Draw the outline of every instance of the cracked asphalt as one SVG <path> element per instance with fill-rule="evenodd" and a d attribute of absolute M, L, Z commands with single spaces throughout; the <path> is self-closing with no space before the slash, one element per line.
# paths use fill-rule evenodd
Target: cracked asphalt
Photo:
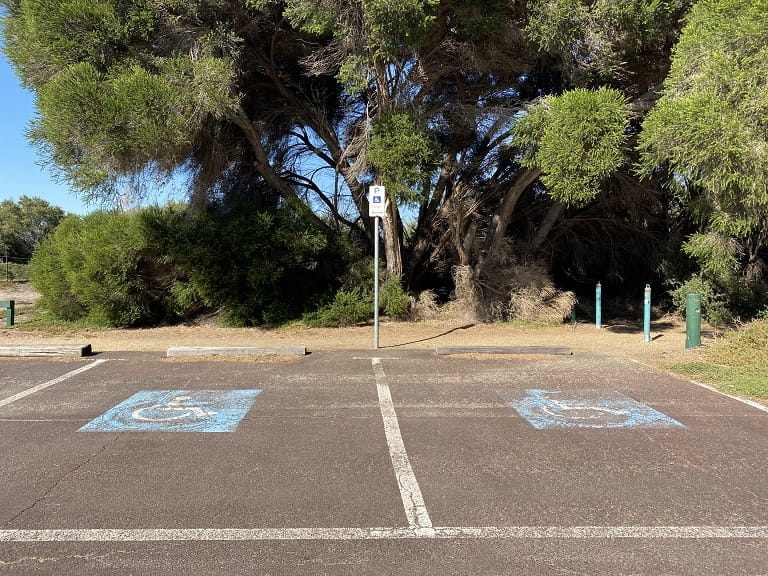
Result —
<path fill-rule="evenodd" d="M 548 574 L 637 575 L 768 574 L 768 413 L 639 364 L 595 354 L 564 356 L 500 355 L 438 356 L 431 350 L 317 351 L 300 358 L 167 359 L 159 352 L 110 352 L 83 359 L 0 359 L 0 573 L 65 575 L 214 574 L 351 574 Z M 182 404 L 233 390 L 260 390 L 229 431 L 216 433 L 130 429 L 132 408 L 116 428 L 85 432 L 79 430 L 140 393 L 162 392 L 174 399 L 159 408 L 141 406 L 141 417 L 183 424 L 185 417 L 222 417 L 229 412 L 216 404 Z M 615 427 L 620 410 L 600 404 L 600 394 L 611 400 L 623 396 L 682 425 Z M 556 425 L 538 429 L 510 404 L 516 398 L 535 398 Z"/>

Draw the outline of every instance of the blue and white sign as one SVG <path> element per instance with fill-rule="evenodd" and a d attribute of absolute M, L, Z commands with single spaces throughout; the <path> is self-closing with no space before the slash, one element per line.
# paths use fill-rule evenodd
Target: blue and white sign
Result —
<path fill-rule="evenodd" d="M 369 217 L 386 217 L 386 202 L 385 187 L 374 185 L 369 187 Z"/>
<path fill-rule="evenodd" d="M 185 432 L 230 432 L 235 430 L 238 424 L 250 409 L 261 390 L 154 390 L 148 391 L 140 391 L 102 415 L 80 428 L 80 432 L 112 432 L 135 431 Z"/>
<path fill-rule="evenodd" d="M 681 423 L 617 391 L 596 389 L 586 390 L 563 390 L 551 391 L 538 389 L 520 390 L 503 389 L 498 391 L 499 396 L 537 429 L 564 428 L 686 428 Z"/>

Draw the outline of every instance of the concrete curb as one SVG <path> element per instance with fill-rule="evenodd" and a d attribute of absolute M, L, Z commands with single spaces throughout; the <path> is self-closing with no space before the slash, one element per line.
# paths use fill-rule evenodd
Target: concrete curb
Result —
<path fill-rule="evenodd" d="M 182 346 L 168 348 L 166 352 L 166 357 L 203 356 L 238 356 L 261 355 L 278 355 L 303 356 L 307 354 L 307 347 L 301 347 L 209 347 Z"/>
<path fill-rule="evenodd" d="M 92 353 L 91 344 L 84 345 L 61 345 L 39 346 L 0 346 L 0 357 L 77 357 L 90 356 Z"/>
<path fill-rule="evenodd" d="M 435 349 L 437 355 L 468 354 L 524 354 L 547 355 L 572 355 L 571 349 L 567 347 L 551 346 L 457 346 L 455 347 L 439 347 Z"/>

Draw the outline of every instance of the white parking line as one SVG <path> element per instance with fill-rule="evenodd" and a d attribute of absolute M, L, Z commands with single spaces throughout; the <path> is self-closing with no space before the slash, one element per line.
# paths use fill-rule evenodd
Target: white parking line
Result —
<path fill-rule="evenodd" d="M 384 425 L 385 433 L 391 459 L 397 480 L 409 527 L 413 529 L 431 528 L 432 524 L 424 502 L 422 494 L 408 457 L 401 434 L 389 387 L 385 380 L 385 373 L 379 357 L 371 359 L 376 382 L 380 409 Z"/>
<path fill-rule="evenodd" d="M 695 381 L 691 381 L 692 384 L 737 401 L 749 406 L 757 409 L 764 412 L 768 412 L 768 406 L 758 403 L 748 399 L 728 394 L 716 388 L 706 384 L 699 382 Z"/>
<path fill-rule="evenodd" d="M 59 377 L 28 389 L 0 401 L 0 407 L 3 407 L 32 394 L 62 382 L 107 361 L 106 359 L 100 359 L 94 361 L 91 363 L 63 375 Z"/>
<path fill-rule="evenodd" d="M 500 527 L 359 528 L 288 528 L 240 529 L 236 528 L 198 529 L 190 528 L 168 529 L 92 529 L 0 530 L 0 542 L 133 542 L 156 541 L 264 541 L 326 540 L 347 541 L 357 540 L 462 539 L 530 540 L 537 539 L 570 540 L 623 539 L 661 540 L 666 539 L 740 539 L 763 540 L 768 539 L 768 526 L 513 526 Z"/>

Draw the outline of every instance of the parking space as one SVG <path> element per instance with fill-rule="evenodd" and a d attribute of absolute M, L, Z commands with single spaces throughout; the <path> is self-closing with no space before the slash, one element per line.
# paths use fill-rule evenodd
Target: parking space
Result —
<path fill-rule="evenodd" d="M 38 359 L 26 358 L 6 358 L 0 357 L 0 407 L 4 401 L 21 392 L 40 385 L 57 379 L 63 375 L 82 367 L 92 361 L 54 359 L 42 361 Z"/>
<path fill-rule="evenodd" d="M 441 526 L 496 526 L 521 525 L 574 526 L 637 525 L 768 525 L 768 490 L 762 472 L 768 462 L 767 414 L 629 362 L 607 362 L 574 357 L 556 360 L 452 360 L 448 378 L 430 377 L 414 384 L 405 365 L 400 373 L 394 362 L 388 367 L 405 442 L 434 523 Z M 540 430 L 508 404 L 510 396 L 521 398 L 545 387 L 551 398 L 571 398 L 571 405 L 565 404 L 566 417 L 576 423 L 597 419 L 594 427 L 549 427 Z M 639 420 L 619 428 L 613 426 L 619 415 L 610 413 L 612 403 L 617 412 L 627 408 L 620 398 L 633 398 L 638 406 L 651 407 L 671 420 Z M 465 385 L 479 365 L 482 378 Z M 546 378 L 541 374 L 547 364 L 551 367 Z M 562 416 L 556 412 L 549 417 L 554 420 Z"/>
<path fill-rule="evenodd" d="M 429 350 L 316 352 L 306 357 L 255 359 L 170 359 L 156 353 L 112 353 L 78 361 L 5 359 L 0 391 L 0 570 L 13 566 L 13 573 L 96 574 L 108 566 L 113 574 L 143 573 L 162 562 L 164 573 L 253 573 L 360 574 L 403 573 L 506 574 L 510 573 L 679 574 L 763 573 L 768 550 L 768 413 L 631 362 L 595 356 L 437 356 Z"/>

